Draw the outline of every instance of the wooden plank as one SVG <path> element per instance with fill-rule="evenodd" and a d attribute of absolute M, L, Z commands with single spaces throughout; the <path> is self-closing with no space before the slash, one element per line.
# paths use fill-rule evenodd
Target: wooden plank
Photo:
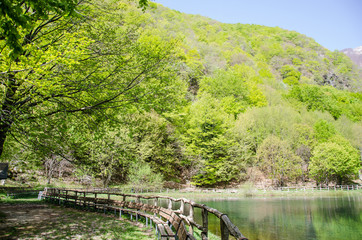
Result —
<path fill-rule="evenodd" d="M 172 215 L 173 211 L 168 209 L 162 208 L 160 208 L 160 212 L 161 211 L 171 216 Z"/>
<path fill-rule="evenodd" d="M 183 222 L 181 222 L 181 224 L 177 232 L 177 237 L 178 235 L 179 239 L 186 239 L 187 235 L 185 226 Z"/>
<path fill-rule="evenodd" d="M 175 230 L 178 230 L 180 225 L 181 224 L 173 219 L 174 220 L 170 222 L 172 226 L 173 226 Z"/>
<path fill-rule="evenodd" d="M 167 214 L 161 211 L 160 210 L 159 215 L 163 217 L 167 220 L 169 220 L 171 218 L 170 215 Z"/>
<path fill-rule="evenodd" d="M 162 238 L 163 237 L 167 237 L 167 233 L 166 232 L 163 224 L 157 224 L 158 231 L 160 232 Z"/>
<path fill-rule="evenodd" d="M 174 214 L 172 214 L 172 219 L 173 217 L 174 221 L 179 222 L 183 221 L 182 220 L 178 215 Z"/>
<path fill-rule="evenodd" d="M 166 224 L 164 224 L 164 227 L 166 231 L 168 236 L 174 236 L 175 235 L 171 228 Z"/>

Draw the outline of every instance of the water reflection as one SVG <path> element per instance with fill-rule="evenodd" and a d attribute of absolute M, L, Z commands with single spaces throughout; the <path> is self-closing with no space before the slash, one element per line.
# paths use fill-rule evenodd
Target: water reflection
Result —
<path fill-rule="evenodd" d="M 349 197 L 297 198 L 274 198 L 256 199 L 220 200 L 196 200 L 227 214 L 232 222 L 236 224 L 244 235 L 251 239 L 269 240 L 280 239 L 317 239 L 321 240 L 328 239 L 341 239 L 358 240 L 362 239 L 362 200 L 360 196 Z M 219 220 L 215 217 L 211 215 L 209 218 L 210 230 L 219 235 Z M 201 223 L 201 218 L 196 220 Z"/>

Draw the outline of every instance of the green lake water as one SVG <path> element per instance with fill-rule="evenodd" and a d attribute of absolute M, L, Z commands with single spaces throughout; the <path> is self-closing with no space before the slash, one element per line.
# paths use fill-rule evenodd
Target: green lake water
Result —
<path fill-rule="evenodd" d="M 211 199 L 197 200 L 197 202 L 205 204 L 222 212 L 227 214 L 233 223 L 236 224 L 242 233 L 251 240 L 277 240 L 285 239 L 292 240 L 303 239 L 334 240 L 362 240 L 362 195 L 353 195 L 341 197 L 304 197 L 299 198 L 295 197 L 291 198 L 254 198 L 232 199 Z M 213 215 L 209 217 L 209 230 L 219 236 L 219 220 Z M 201 218 L 196 218 L 197 222 L 201 223 Z M 194 214 L 199 216 L 201 214 Z"/>

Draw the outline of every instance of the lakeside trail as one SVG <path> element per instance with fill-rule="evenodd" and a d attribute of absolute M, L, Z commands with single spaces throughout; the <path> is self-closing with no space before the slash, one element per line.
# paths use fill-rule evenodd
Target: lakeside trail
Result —
<path fill-rule="evenodd" d="M 67 208 L 52 206 L 41 203 L 32 203 L 30 204 L 0 204 L 0 239 L 132 239 L 136 240 L 141 239 L 147 240 L 154 239 L 154 232 L 143 227 L 141 223 L 135 223 L 124 219 L 120 220 L 104 215 Z"/>

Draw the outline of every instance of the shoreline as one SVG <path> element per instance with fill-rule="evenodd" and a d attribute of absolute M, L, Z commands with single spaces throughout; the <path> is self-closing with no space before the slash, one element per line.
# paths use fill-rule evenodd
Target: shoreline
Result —
<path fill-rule="evenodd" d="M 319 190 L 300 192 L 302 191 L 289 191 L 269 190 L 265 191 L 257 190 L 233 193 L 209 192 L 190 192 L 179 191 L 159 192 L 137 193 L 132 194 L 147 195 L 153 195 L 166 196 L 178 198 L 197 199 L 207 198 L 224 199 L 234 199 L 257 198 L 272 198 L 289 197 L 293 198 L 306 197 L 338 197 L 362 195 L 362 189 L 357 190 L 353 190 L 347 191 L 341 190 L 331 191 Z"/>

